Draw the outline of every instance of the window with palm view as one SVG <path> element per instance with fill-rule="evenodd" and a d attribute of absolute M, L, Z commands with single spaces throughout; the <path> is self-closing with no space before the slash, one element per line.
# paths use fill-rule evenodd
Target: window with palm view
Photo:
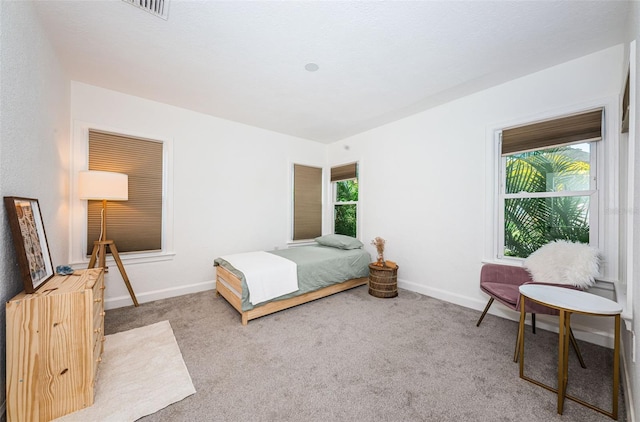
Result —
<path fill-rule="evenodd" d="M 596 144 L 588 143 L 566 145 L 534 151 L 516 153 L 503 157 L 504 179 L 501 190 L 503 205 L 503 255 L 524 258 L 545 244 L 554 240 L 562 239 L 584 243 L 590 243 L 592 230 L 589 219 L 597 210 L 595 206 L 596 196 L 595 162 L 592 149 Z"/>

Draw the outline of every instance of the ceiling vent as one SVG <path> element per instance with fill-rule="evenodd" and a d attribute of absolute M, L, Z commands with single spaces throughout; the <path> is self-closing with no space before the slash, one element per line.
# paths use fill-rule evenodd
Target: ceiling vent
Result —
<path fill-rule="evenodd" d="M 122 0 L 126 3 L 130 4 L 148 12 L 152 14 L 165 20 L 167 20 L 168 16 L 169 0 Z"/>

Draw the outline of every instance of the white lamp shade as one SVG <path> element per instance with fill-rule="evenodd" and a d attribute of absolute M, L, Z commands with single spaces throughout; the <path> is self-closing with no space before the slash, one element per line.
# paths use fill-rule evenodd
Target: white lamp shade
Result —
<path fill-rule="evenodd" d="M 95 200 L 128 200 L 128 175 L 121 173 L 102 171 L 80 171 L 78 181 L 78 191 L 80 199 Z"/>

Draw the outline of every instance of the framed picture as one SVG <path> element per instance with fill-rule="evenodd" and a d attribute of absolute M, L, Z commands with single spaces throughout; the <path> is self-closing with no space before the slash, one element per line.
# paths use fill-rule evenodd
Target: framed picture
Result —
<path fill-rule="evenodd" d="M 37 199 L 13 197 L 4 197 L 5 206 L 21 273 L 26 293 L 33 293 L 54 275 L 54 271 L 38 201 Z"/>

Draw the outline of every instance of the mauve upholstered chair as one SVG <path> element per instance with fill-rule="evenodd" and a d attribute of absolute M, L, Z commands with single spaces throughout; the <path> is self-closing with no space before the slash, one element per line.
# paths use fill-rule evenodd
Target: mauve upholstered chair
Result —
<path fill-rule="evenodd" d="M 480 282 L 480 289 L 491 297 L 475 326 L 479 326 L 495 299 L 496 300 L 514 311 L 520 311 L 520 299 L 519 286 L 526 284 L 546 284 L 573 289 L 579 288 L 569 285 L 562 285 L 546 283 L 535 283 L 527 270 L 522 267 L 496 264 L 484 264 L 481 269 Z M 535 334 L 535 313 L 541 314 L 558 315 L 558 311 L 553 309 L 527 300 L 525 312 L 531 313 L 532 329 Z M 570 331 L 570 339 L 582 367 L 586 367 L 571 328 Z M 517 361 L 518 348 L 516 344 L 516 350 L 514 354 L 514 362 Z"/>

